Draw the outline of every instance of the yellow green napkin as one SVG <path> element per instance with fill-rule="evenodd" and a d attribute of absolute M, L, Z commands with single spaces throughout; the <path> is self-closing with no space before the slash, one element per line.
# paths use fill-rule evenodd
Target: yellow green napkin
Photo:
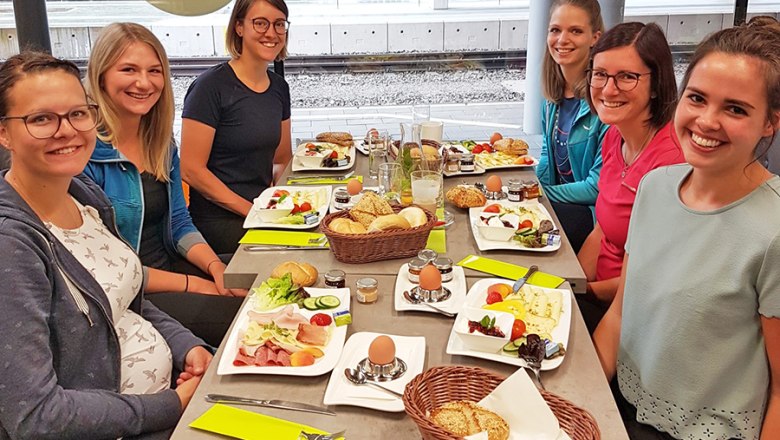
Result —
<path fill-rule="evenodd" d="M 457 263 L 457 265 L 504 278 L 515 280 L 525 275 L 528 269 L 524 267 L 488 258 L 470 255 Z M 553 288 L 558 288 L 566 279 L 557 276 L 541 272 L 536 272 L 529 278 L 528 283 L 542 287 Z"/>
<path fill-rule="evenodd" d="M 288 440 L 297 440 L 302 430 L 311 433 L 326 434 L 326 432 L 309 426 L 257 413 L 220 404 L 216 404 L 191 423 L 190 427 L 216 433 L 235 438 L 249 440 L 263 440 L 267 439 Z"/>
<path fill-rule="evenodd" d="M 433 230 L 431 231 L 427 241 L 426 248 L 431 249 L 441 254 L 446 253 L 446 231 L 442 229 L 440 230 Z"/>
<path fill-rule="evenodd" d="M 292 231 L 249 229 L 239 242 L 241 244 L 274 245 L 301 246 L 302 247 L 321 247 L 323 242 L 311 243 L 308 241 L 311 239 L 318 239 L 325 236 L 319 233 Z"/>
<path fill-rule="evenodd" d="M 348 179 L 339 180 L 334 178 L 310 179 L 297 180 L 296 178 L 290 177 L 287 178 L 287 185 L 311 185 L 334 184 L 345 184 L 351 180 L 357 180 L 363 183 L 363 176 L 353 176 Z"/>

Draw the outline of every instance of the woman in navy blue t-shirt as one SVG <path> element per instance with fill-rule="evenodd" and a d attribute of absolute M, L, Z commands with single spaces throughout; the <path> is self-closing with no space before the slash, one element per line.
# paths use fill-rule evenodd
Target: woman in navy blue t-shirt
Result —
<path fill-rule="evenodd" d="M 183 178 L 191 187 L 189 208 L 194 224 L 217 253 L 233 253 L 244 232 L 243 222 L 252 205 L 252 200 L 277 179 L 291 158 L 290 97 L 288 85 L 282 77 L 267 70 L 268 64 L 286 57 L 288 7 L 283 0 L 236 0 L 227 30 L 226 45 L 233 58 L 206 71 L 191 84 L 184 101 L 182 131 L 181 166 Z"/>

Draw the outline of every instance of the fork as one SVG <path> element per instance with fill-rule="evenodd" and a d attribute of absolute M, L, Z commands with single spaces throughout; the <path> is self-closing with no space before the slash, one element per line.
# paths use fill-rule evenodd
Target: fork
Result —
<path fill-rule="evenodd" d="M 299 440 L 336 440 L 341 438 L 345 438 L 346 429 L 332 434 L 326 435 L 324 434 L 308 433 L 302 430 L 299 436 Z"/>
<path fill-rule="evenodd" d="M 325 175 L 305 176 L 289 176 L 287 179 L 288 183 L 292 182 L 296 182 L 314 180 L 324 180 L 326 179 L 331 180 L 342 181 L 350 179 L 354 174 L 354 170 L 349 172 L 344 175 L 338 176 Z"/>

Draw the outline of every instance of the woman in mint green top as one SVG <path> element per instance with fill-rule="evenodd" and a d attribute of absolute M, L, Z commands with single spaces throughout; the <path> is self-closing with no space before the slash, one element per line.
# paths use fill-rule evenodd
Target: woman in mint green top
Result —
<path fill-rule="evenodd" d="M 675 131 L 688 164 L 659 168 L 647 174 L 640 184 L 630 222 L 626 251 L 618 294 L 593 337 L 608 379 L 616 375 L 620 391 L 617 400 L 631 439 L 660 438 L 695 439 L 780 439 L 780 177 L 769 172 L 756 158 L 763 156 L 780 126 L 780 25 L 773 19 L 767 24 L 752 23 L 714 33 L 699 46 L 686 72 L 674 120 Z"/>
<path fill-rule="evenodd" d="M 593 211 L 598 192 L 598 181 L 601 168 L 601 142 L 607 128 L 590 109 L 585 99 L 587 88 L 585 73 L 588 63 L 590 50 L 604 30 L 598 0 L 556 0 L 552 6 L 547 41 L 547 49 L 543 62 L 542 89 L 546 99 L 542 106 L 542 149 L 539 163 L 536 168 L 537 175 L 546 195 L 549 199 L 573 248 L 577 252 L 594 225 Z"/>

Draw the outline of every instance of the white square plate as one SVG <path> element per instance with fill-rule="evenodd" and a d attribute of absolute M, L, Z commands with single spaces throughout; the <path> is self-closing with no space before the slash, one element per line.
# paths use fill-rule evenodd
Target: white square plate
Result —
<path fill-rule="evenodd" d="M 332 186 L 276 186 L 267 188 L 254 200 L 253 205 L 243 225 L 244 229 L 257 228 L 269 228 L 282 229 L 303 230 L 316 228 L 320 223 L 323 217 L 327 214 L 332 196 Z M 314 209 L 318 211 L 319 217 L 316 223 L 299 225 L 283 224 L 271 223 L 262 221 L 257 212 L 262 207 L 267 206 L 275 190 L 286 190 L 292 194 L 299 191 L 303 193 L 314 194 L 321 194 L 316 197 L 319 203 L 315 207 L 315 203 L 311 203 Z"/>
<path fill-rule="evenodd" d="M 288 366 L 235 366 L 233 362 L 238 352 L 239 344 L 239 336 L 247 327 L 250 321 L 248 312 L 253 310 L 255 301 L 251 296 L 243 305 L 239 313 L 239 317 L 231 332 L 228 336 L 225 348 L 219 361 L 217 375 L 247 374 L 263 374 L 305 376 L 316 376 L 324 374 L 332 370 L 338 361 L 343 349 L 347 331 L 347 326 L 333 326 L 330 339 L 324 350 L 324 356 L 315 360 L 314 365 L 296 367 Z M 300 308 L 294 304 L 295 311 L 308 318 L 317 313 L 325 313 L 330 314 L 337 311 L 350 310 L 350 288 L 337 289 L 323 288 L 306 288 L 307 292 L 313 297 L 329 295 L 337 296 L 341 302 L 339 306 L 333 309 L 322 311 L 312 311 Z M 257 313 L 272 313 L 281 310 L 284 306 L 269 311 Z"/>
<path fill-rule="evenodd" d="M 494 204 L 499 204 L 503 206 L 512 207 L 522 206 L 539 210 L 546 219 L 552 221 L 552 217 L 543 205 L 536 200 L 519 202 L 512 202 L 505 200 L 492 201 L 488 200 L 486 206 L 473 208 L 469 208 L 469 219 L 473 236 L 480 251 L 491 250 L 519 250 L 533 252 L 552 252 L 558 250 L 561 246 L 560 240 L 555 244 L 545 246 L 541 248 L 534 248 L 526 247 L 511 239 L 508 241 L 498 241 L 488 240 L 482 236 L 475 224 L 480 221 L 479 218 L 485 207 Z M 553 222 L 553 229 L 558 228 Z"/>
<path fill-rule="evenodd" d="M 464 271 L 462 267 L 453 265 L 453 280 L 441 284 L 451 290 L 451 296 L 447 300 L 431 304 L 447 312 L 456 313 L 460 312 L 466 300 L 466 293 L 468 289 Z M 408 263 L 404 263 L 399 270 L 396 280 L 394 299 L 395 310 L 400 311 L 418 311 L 436 313 L 436 311 L 421 304 L 412 304 L 405 300 L 403 296 L 403 291 L 409 291 L 417 285 L 419 285 L 408 280 Z"/>
<path fill-rule="evenodd" d="M 298 146 L 293 154 L 292 163 L 292 172 L 305 171 L 336 171 L 349 170 L 355 165 L 356 157 L 356 151 L 354 143 L 349 149 L 347 155 L 349 156 L 349 160 L 347 164 L 339 167 L 306 167 L 297 158 L 295 154 L 305 148 L 305 143 L 323 144 L 323 142 L 312 141 L 310 142 L 302 142 Z"/>
<path fill-rule="evenodd" d="M 466 349 L 459 335 L 455 332 L 455 328 L 466 318 L 464 314 L 459 314 L 452 328 L 446 349 L 446 353 L 454 355 L 464 355 L 519 366 L 525 366 L 525 362 L 517 356 L 504 355 L 501 351 L 494 353 L 483 352 Z M 543 290 L 550 291 L 559 290 L 562 294 L 562 312 L 558 324 L 550 334 L 556 343 L 562 343 L 565 349 L 568 349 L 568 342 L 572 315 L 571 292 L 566 289 L 551 289 L 533 286 Z M 473 284 L 467 295 L 466 306 L 480 308 L 485 302 L 487 295 L 487 288 L 491 285 L 497 283 L 512 285 L 512 282 L 505 279 L 494 278 L 481 279 Z M 551 359 L 542 360 L 541 370 L 551 370 L 557 368 L 563 361 L 565 355 Z"/>
<path fill-rule="evenodd" d="M 344 350 L 338 363 L 332 372 L 323 400 L 324 405 L 350 405 L 390 412 L 404 412 L 404 404 L 402 399 L 391 394 L 366 385 L 355 385 L 346 378 L 344 372 L 345 368 L 356 368 L 358 363 L 368 356 L 368 349 L 373 340 L 383 334 L 370 332 L 360 332 L 351 335 L 344 346 Z M 393 381 L 384 382 L 381 384 L 403 394 L 406 385 L 417 375 L 423 371 L 426 350 L 424 337 L 415 337 L 388 335 L 396 345 L 396 355 L 407 364 L 407 371 L 399 378 Z"/>

